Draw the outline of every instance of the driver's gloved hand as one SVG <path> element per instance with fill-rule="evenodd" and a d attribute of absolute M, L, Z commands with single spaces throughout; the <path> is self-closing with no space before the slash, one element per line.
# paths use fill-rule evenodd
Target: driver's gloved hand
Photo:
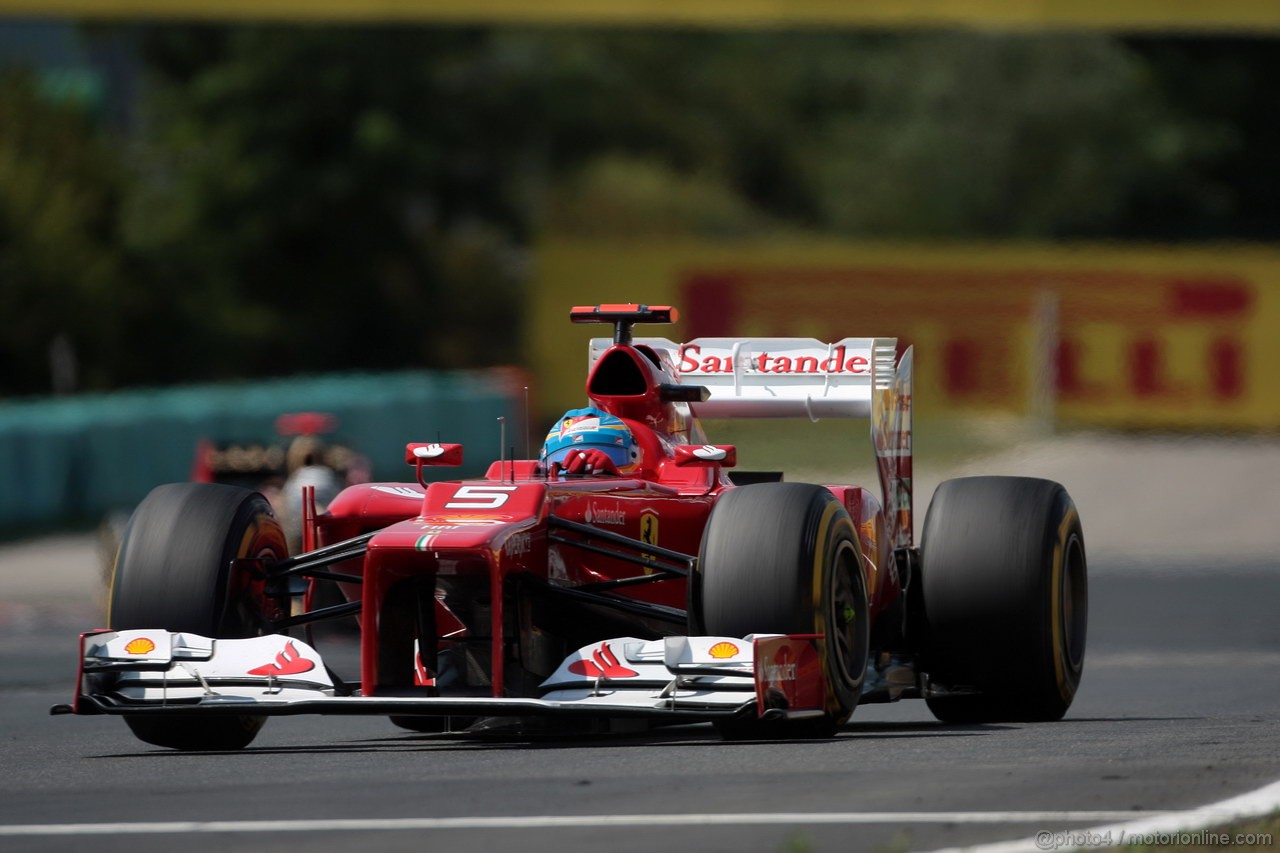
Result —
<path fill-rule="evenodd" d="M 618 475 L 619 471 L 615 463 L 604 451 L 594 448 L 588 448 L 581 450 L 575 450 L 569 453 L 561 470 L 565 475 L 573 477 L 607 475 Z"/>

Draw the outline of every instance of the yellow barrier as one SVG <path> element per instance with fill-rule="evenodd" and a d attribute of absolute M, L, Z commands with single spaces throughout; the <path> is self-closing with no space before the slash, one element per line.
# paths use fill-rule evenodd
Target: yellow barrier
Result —
<path fill-rule="evenodd" d="M 528 334 L 545 407 L 556 408 L 582 404 L 589 328 L 569 326 L 566 315 L 571 304 L 623 301 L 678 305 L 683 313 L 681 325 L 640 331 L 667 337 L 800 335 L 830 340 L 850 335 L 894 336 L 917 347 L 917 397 L 921 413 L 996 410 L 1054 418 L 1062 423 L 1111 427 L 1280 429 L 1280 388 L 1271 374 L 1280 364 L 1280 252 L 1258 247 L 1184 248 L 1096 246 L 1042 247 L 986 246 L 863 246 L 822 242 L 750 244 L 610 245 L 550 241 L 539 249 L 537 283 Z"/>

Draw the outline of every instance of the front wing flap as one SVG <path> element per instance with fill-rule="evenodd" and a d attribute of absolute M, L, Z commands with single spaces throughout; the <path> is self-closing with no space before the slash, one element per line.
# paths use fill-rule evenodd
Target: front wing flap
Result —
<path fill-rule="evenodd" d="M 81 637 L 81 669 L 75 703 L 53 708 L 54 713 L 154 715 L 166 714 L 508 716 L 644 717 L 688 721 L 745 716 L 800 718 L 822 715 L 824 694 L 820 664 L 820 636 L 753 635 L 743 638 L 674 636 L 650 641 L 627 637 L 598 642 L 572 653 L 542 685 L 540 697 L 384 696 L 339 695 L 318 652 L 303 641 L 278 634 L 248 639 L 215 639 L 164 630 L 90 631 Z"/>

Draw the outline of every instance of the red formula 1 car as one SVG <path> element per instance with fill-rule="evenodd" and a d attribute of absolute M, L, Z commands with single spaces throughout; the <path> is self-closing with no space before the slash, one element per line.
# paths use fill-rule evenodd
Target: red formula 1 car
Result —
<path fill-rule="evenodd" d="M 727 736 L 828 736 L 862 703 L 922 696 L 938 718 L 951 721 L 1054 720 L 1066 713 L 1081 677 L 1086 629 L 1086 562 L 1078 512 L 1060 484 L 1035 479 L 984 477 L 946 481 L 931 500 L 920 549 L 912 546 L 911 350 L 898 356 L 895 339 L 850 338 L 829 344 L 810 339 L 632 339 L 634 324 L 672 322 L 674 309 L 631 305 L 573 308 L 572 321 L 613 324 L 613 338 L 593 341 L 587 391 L 595 421 L 625 453 L 618 462 L 585 467 L 574 441 L 591 415 L 567 417 L 553 433 L 565 451 L 532 460 L 496 460 L 483 479 L 424 483 L 423 466 L 460 464 L 460 444 L 410 444 L 405 459 L 418 469 L 418 483 L 349 486 L 321 514 L 308 502 L 301 553 L 290 556 L 280 526 L 258 493 L 212 483 L 159 486 L 135 512 L 121 548 L 107 629 L 84 634 L 76 701 L 54 712 L 120 715 L 145 742 L 182 749 L 228 749 L 247 745 L 268 716 L 306 713 L 383 715 L 422 732 L 488 724 L 531 725 L 534 720 L 671 723 L 711 721 Z M 881 488 L 780 482 L 777 475 L 734 475 L 735 447 L 708 443 L 697 417 L 869 417 Z M 360 676 L 343 681 L 293 629 L 354 613 L 360 624 Z M 349 601 L 307 613 L 297 604 L 309 580 L 338 580 Z"/>

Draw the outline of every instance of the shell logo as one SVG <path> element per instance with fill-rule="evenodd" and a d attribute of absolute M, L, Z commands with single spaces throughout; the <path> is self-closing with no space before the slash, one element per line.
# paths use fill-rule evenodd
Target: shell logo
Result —
<path fill-rule="evenodd" d="M 724 659 L 734 657 L 738 655 L 740 650 L 735 644 L 721 641 L 715 644 L 708 651 L 711 657 L 719 659 Z"/>
<path fill-rule="evenodd" d="M 125 651 L 130 654 L 139 655 L 147 654 L 153 651 L 156 647 L 155 643 L 149 639 L 144 637 L 142 638 L 136 638 L 125 645 Z"/>

